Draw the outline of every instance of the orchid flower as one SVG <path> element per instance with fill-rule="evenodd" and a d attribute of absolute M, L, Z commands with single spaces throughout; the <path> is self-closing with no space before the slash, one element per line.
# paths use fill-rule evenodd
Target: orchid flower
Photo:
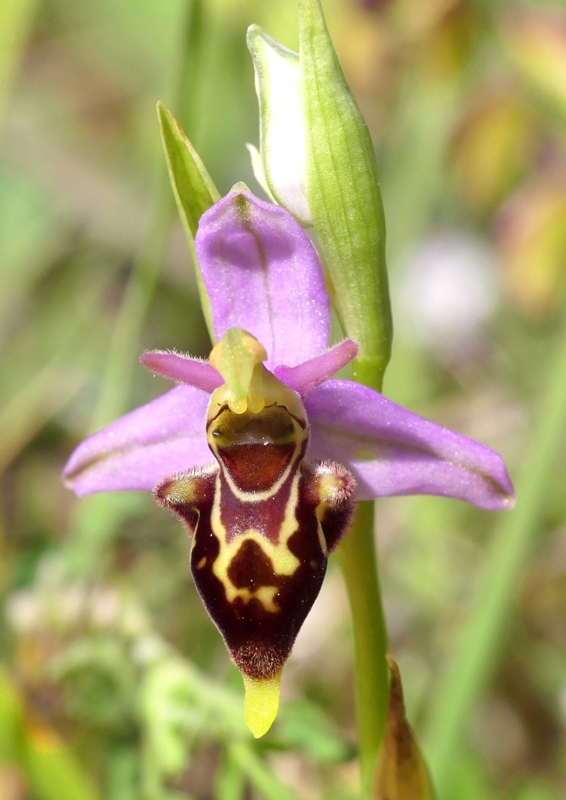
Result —
<path fill-rule="evenodd" d="M 153 490 L 158 502 L 176 513 L 194 536 L 190 563 L 197 588 L 243 677 L 246 690 L 244 717 L 255 736 L 268 731 L 277 711 L 280 674 L 299 630 L 320 589 L 329 555 L 348 528 L 356 500 L 408 494 L 431 494 L 458 498 L 484 509 L 510 508 L 514 492 L 501 458 L 489 448 L 412 413 L 364 385 L 331 377 L 357 355 L 357 344 L 348 339 L 329 349 L 330 308 L 318 255 L 300 225 L 285 209 L 257 199 L 241 184 L 202 215 L 194 246 L 210 303 L 217 342 L 207 362 L 172 352 L 146 352 L 140 359 L 147 368 L 180 384 L 159 398 L 127 414 L 77 447 L 64 469 L 65 481 L 79 495 L 106 491 Z"/>

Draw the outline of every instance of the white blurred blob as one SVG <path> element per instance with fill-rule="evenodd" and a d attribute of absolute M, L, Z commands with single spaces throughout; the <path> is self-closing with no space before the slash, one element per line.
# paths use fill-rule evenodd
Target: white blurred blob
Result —
<path fill-rule="evenodd" d="M 399 300 L 396 319 L 397 328 L 402 335 L 415 339 L 442 357 L 449 357 L 474 350 L 483 333 L 484 326 L 498 305 L 499 289 L 496 277 L 494 255 L 486 242 L 467 233 L 456 231 L 447 231 L 432 236 L 420 242 L 403 263 L 397 287 Z"/>

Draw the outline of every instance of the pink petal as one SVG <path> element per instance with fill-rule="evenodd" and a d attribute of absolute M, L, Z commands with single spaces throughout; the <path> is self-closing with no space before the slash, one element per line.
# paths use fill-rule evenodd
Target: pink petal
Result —
<path fill-rule="evenodd" d="M 80 444 L 70 457 L 63 473 L 66 485 L 80 495 L 106 491 L 135 490 L 151 490 L 158 481 L 175 473 L 213 460 L 205 437 L 205 418 L 209 397 L 203 390 L 180 385 L 153 401 L 127 414 Z"/>
<path fill-rule="evenodd" d="M 291 367 L 282 365 L 275 368 L 275 376 L 293 389 L 303 397 L 346 365 L 357 355 L 359 349 L 356 342 L 347 339 L 330 349 L 299 365 Z"/>
<path fill-rule="evenodd" d="M 211 207 L 201 218 L 195 242 L 198 264 L 211 301 L 215 332 L 219 339 L 229 327 L 241 327 L 253 334 L 265 348 L 269 356 L 268 369 L 283 363 L 295 365 L 312 358 L 327 347 L 330 322 L 330 310 L 321 266 L 312 244 L 296 220 L 284 209 L 258 199 L 247 189 L 234 191 Z"/>
<path fill-rule="evenodd" d="M 169 379 L 198 388 L 210 394 L 223 383 L 222 377 L 208 362 L 173 352 L 159 351 L 150 351 L 143 354 L 140 358 L 141 363 L 153 372 Z"/>
<path fill-rule="evenodd" d="M 358 484 L 358 499 L 414 494 L 430 494 L 457 498 L 489 510 L 512 508 L 514 504 L 513 488 L 501 457 L 491 449 L 455 432 L 419 417 L 365 386 L 348 381 L 331 380 L 320 386 L 306 397 L 305 404 L 311 426 L 310 458 L 335 460 L 351 471 Z"/>

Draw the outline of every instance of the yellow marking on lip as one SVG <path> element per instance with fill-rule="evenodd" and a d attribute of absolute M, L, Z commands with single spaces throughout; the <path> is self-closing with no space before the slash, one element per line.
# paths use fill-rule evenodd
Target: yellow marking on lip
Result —
<path fill-rule="evenodd" d="M 200 560 L 197 565 L 197 569 L 201 569 L 206 565 L 207 561 L 207 557 L 205 556 L 203 556 Z"/>
<path fill-rule="evenodd" d="M 321 523 L 320 518 L 318 514 L 318 508 L 317 510 L 317 531 L 319 542 L 321 549 L 322 553 L 326 556 L 328 555 L 328 548 L 325 537 L 323 532 Z"/>
<path fill-rule="evenodd" d="M 328 509 L 336 499 L 344 485 L 343 480 L 329 470 L 327 471 L 322 471 L 317 475 L 318 489 L 320 498 L 320 502 L 316 510 L 316 514 L 318 521 L 318 528 L 319 538 L 323 552 L 327 555 L 328 549 L 321 524 Z"/>
<path fill-rule="evenodd" d="M 298 490 L 300 475 L 298 471 L 293 481 L 278 539 L 276 544 L 262 536 L 257 530 L 251 529 L 228 542 L 226 528 L 222 523 L 220 511 L 221 503 L 221 495 L 220 476 L 217 477 L 217 484 L 211 516 L 211 528 L 220 543 L 220 551 L 213 564 L 213 573 L 224 586 L 227 600 L 231 603 L 239 596 L 246 604 L 253 598 L 258 599 L 267 611 L 274 613 L 280 611 L 274 600 L 279 587 L 262 586 L 252 590 L 245 587 L 236 587 L 229 578 L 228 571 L 231 563 L 242 545 L 249 540 L 254 541 L 271 561 L 275 574 L 288 577 L 294 574 L 302 562 L 288 549 L 288 541 L 298 528 L 295 512 L 298 500 Z"/>
<path fill-rule="evenodd" d="M 229 580 L 226 581 L 222 580 L 225 589 L 228 602 L 232 603 L 237 597 L 241 598 L 245 604 L 254 599 L 258 600 L 262 605 L 266 611 L 277 614 L 280 610 L 274 599 L 279 587 L 267 586 L 262 586 L 253 590 L 243 587 L 235 588 Z"/>

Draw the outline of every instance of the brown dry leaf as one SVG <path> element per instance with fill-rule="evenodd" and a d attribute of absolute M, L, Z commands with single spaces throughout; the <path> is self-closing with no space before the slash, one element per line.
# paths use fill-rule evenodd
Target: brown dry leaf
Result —
<path fill-rule="evenodd" d="M 433 800 L 434 796 L 428 770 L 405 714 L 402 684 L 398 665 L 391 656 L 387 656 L 391 676 L 389 705 L 387 709 L 384 737 L 378 761 L 375 786 L 375 800 Z"/>

